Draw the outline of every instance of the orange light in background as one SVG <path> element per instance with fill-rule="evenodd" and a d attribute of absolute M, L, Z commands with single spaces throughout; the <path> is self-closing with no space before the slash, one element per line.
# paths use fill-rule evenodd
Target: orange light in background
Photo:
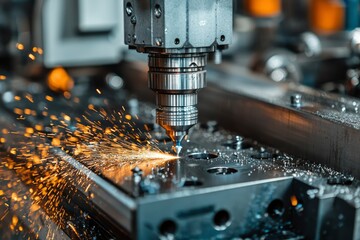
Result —
<path fill-rule="evenodd" d="M 41 55 L 43 54 L 43 50 L 39 47 L 33 47 L 32 50 L 34 53 L 39 53 L 37 54 Z"/>
<path fill-rule="evenodd" d="M 65 115 L 63 116 L 64 120 L 69 121 L 71 121 L 71 117 L 67 115 Z"/>
<path fill-rule="evenodd" d="M 36 126 L 35 124 L 35 129 L 38 131 L 42 131 L 43 130 L 43 126 L 38 124 Z"/>
<path fill-rule="evenodd" d="M 316 31 L 322 33 L 334 33 L 340 31 L 344 28 L 345 22 L 345 6 L 343 2 L 339 0 L 311 0 L 309 7 L 310 19 L 311 27 Z"/>
<path fill-rule="evenodd" d="M 74 81 L 73 80 L 63 68 L 59 67 L 54 69 L 48 75 L 47 83 L 50 89 L 56 92 L 68 92 L 72 89 L 74 85 Z"/>
<path fill-rule="evenodd" d="M 14 108 L 13 112 L 14 110 L 14 114 L 15 113 L 19 115 L 22 115 L 23 114 L 23 110 L 18 108 Z"/>
<path fill-rule="evenodd" d="M 29 115 L 31 114 L 31 109 L 26 108 L 25 110 L 24 108 L 24 114 Z"/>
<path fill-rule="evenodd" d="M 298 200 L 295 195 L 292 195 L 290 198 L 291 204 L 293 207 L 297 206 L 298 204 Z"/>
<path fill-rule="evenodd" d="M 34 103 L 34 101 L 32 95 L 28 94 L 24 97 L 29 101 L 29 102 Z"/>
<path fill-rule="evenodd" d="M 247 13 L 255 17 L 274 17 L 280 14 L 281 10 L 281 0 L 246 0 L 245 2 L 245 6 Z"/>
<path fill-rule="evenodd" d="M 16 46 L 17 49 L 21 51 L 24 50 L 24 45 L 20 43 L 17 43 Z"/>
<path fill-rule="evenodd" d="M 71 93 L 68 91 L 64 92 L 63 94 L 66 99 L 70 99 L 71 97 Z"/>
<path fill-rule="evenodd" d="M 6 76 L 4 75 L 0 75 L 0 80 L 6 80 Z"/>

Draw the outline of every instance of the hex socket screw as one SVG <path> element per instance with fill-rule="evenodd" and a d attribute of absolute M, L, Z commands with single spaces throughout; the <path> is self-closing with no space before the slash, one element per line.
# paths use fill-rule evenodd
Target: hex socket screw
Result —
<path fill-rule="evenodd" d="M 297 108 L 302 106 L 302 95 L 298 94 L 293 94 L 295 95 L 291 95 L 290 100 L 291 106 L 293 107 L 297 107 Z"/>

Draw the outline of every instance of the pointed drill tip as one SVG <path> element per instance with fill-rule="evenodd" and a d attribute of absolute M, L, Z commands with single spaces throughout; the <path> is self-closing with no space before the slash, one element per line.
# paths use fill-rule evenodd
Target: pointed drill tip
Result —
<path fill-rule="evenodd" d="M 187 132 L 185 131 L 169 131 L 171 130 L 167 131 L 168 136 L 172 139 L 173 143 L 172 149 L 175 154 L 176 152 L 177 157 L 179 157 L 180 153 L 182 149 L 182 148 L 181 144 L 183 140 L 187 134 Z"/>
<path fill-rule="evenodd" d="M 174 145 L 173 148 L 174 153 L 175 152 L 177 156 L 179 156 L 182 149 L 182 146 L 180 145 Z"/>

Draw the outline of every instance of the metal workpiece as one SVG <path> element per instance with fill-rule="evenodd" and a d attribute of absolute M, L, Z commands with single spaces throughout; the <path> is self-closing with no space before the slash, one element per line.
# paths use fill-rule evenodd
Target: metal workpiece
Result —
<path fill-rule="evenodd" d="M 57 166 L 62 166 L 66 173 L 77 173 L 73 175 L 60 175 L 64 180 L 66 188 L 61 194 L 55 195 L 62 199 L 59 205 L 44 204 L 39 207 L 53 212 L 60 208 L 65 209 L 69 215 L 58 228 L 66 234 L 76 233 L 78 238 L 85 239 L 89 236 L 97 236 L 107 239 L 230 239 L 234 238 L 267 239 L 331 239 L 342 235 L 349 239 L 358 239 L 357 232 L 351 230 L 360 228 L 357 219 L 358 210 L 359 184 L 358 180 L 347 174 L 342 174 L 322 165 L 310 163 L 307 159 L 300 159 L 234 132 L 226 131 L 218 125 L 225 122 L 220 119 L 218 123 L 211 121 L 201 125 L 197 124 L 182 143 L 184 149 L 180 157 L 165 155 L 166 158 L 146 158 L 148 154 L 135 160 L 131 156 L 110 148 L 99 155 L 99 149 L 108 146 L 104 141 L 90 142 L 86 139 L 79 142 L 91 151 L 84 158 L 71 150 L 74 146 L 62 150 L 54 145 L 49 152 L 49 156 L 57 158 Z M 40 123 L 46 128 L 57 122 L 47 122 L 47 118 L 38 115 L 26 118 L 15 126 L 8 118 L 6 128 L 16 133 L 23 124 L 33 127 Z M 281 95 L 287 110 L 294 112 L 309 111 L 311 97 L 299 88 L 298 94 L 302 94 L 304 102 L 301 108 L 295 108 L 290 105 L 289 100 L 291 95 L 277 90 L 272 97 Z M 138 101 L 139 123 L 133 127 L 139 127 L 152 119 L 152 105 Z M 88 110 L 85 105 L 81 111 L 73 105 L 66 105 L 57 99 L 46 104 L 49 109 L 73 109 L 71 117 L 76 118 Z M 17 136 L 8 134 L 2 146 L 5 150 L 17 145 L 19 150 L 23 144 L 28 144 L 28 137 L 22 134 Z M 146 131 L 160 150 L 167 151 L 171 148 L 171 141 L 158 138 L 158 128 L 147 127 Z M 19 116 L 12 111 L 17 105 L 34 106 L 26 98 L 18 101 L 3 102 L 4 107 L 1 111 L 0 121 L 8 115 L 4 113 L 5 109 L 14 117 Z M 218 98 L 222 89 L 209 87 L 208 91 L 213 91 L 212 100 L 218 101 L 222 105 L 221 110 L 228 111 L 227 105 Z M 175 140 L 181 141 L 184 134 L 184 122 L 178 127 L 173 125 Z M 116 111 L 121 100 L 108 98 L 102 93 L 98 101 L 106 99 Z M 260 98 L 270 98 L 266 91 L 252 86 L 251 92 Z M 244 112 L 240 107 L 233 110 L 245 115 L 260 128 L 250 110 Z M 244 94 L 237 97 L 227 90 L 229 104 L 233 104 L 232 100 L 238 102 L 245 98 Z M 241 122 L 236 126 L 240 129 L 246 120 L 229 118 L 228 112 L 221 112 L 227 120 Z M 22 172 L 15 169 L 7 169 L 14 172 L 15 181 L 22 182 Z M 271 104 L 261 103 L 262 110 L 273 114 Z M 90 114 L 86 116 L 91 122 L 101 120 L 97 114 Z M 265 119 L 271 123 L 273 130 L 282 133 L 273 123 L 274 119 L 270 115 Z M 31 137 L 38 144 L 50 144 L 47 138 L 40 141 Z M 305 126 L 296 116 L 292 116 L 300 125 L 303 130 Z M 124 99 L 127 110 L 132 103 Z M 11 155 L 14 160 L 21 161 L 16 155 Z M 208 103 L 212 111 L 216 104 Z M 275 114 L 281 120 L 285 114 Z M 29 185 L 33 190 L 41 186 Z M 84 95 L 80 101 L 88 101 Z M 32 168 L 40 168 L 44 165 L 36 165 Z M 43 95 L 34 96 L 44 100 Z M 227 77 L 222 81 L 230 81 Z M 280 129 L 286 133 L 288 129 Z M 133 75 L 139 79 L 139 75 Z"/>
<path fill-rule="evenodd" d="M 208 53 L 216 52 L 216 63 L 221 62 L 221 50 L 227 48 L 232 39 L 232 0 L 214 1 L 205 0 L 189 1 L 165 0 L 154 2 L 149 2 L 130 0 L 124 2 L 125 43 L 140 52 L 149 54 L 149 88 L 156 92 L 157 114 L 157 123 L 164 128 L 174 143 L 174 150 L 178 155 L 181 148 L 181 142 L 191 127 L 197 123 L 197 91 L 206 86 L 206 72 L 205 68 L 207 61 Z"/>
<path fill-rule="evenodd" d="M 261 142 L 274 146 L 284 151 L 309 160 L 329 166 L 337 170 L 350 173 L 356 177 L 360 177 L 360 165 L 358 161 L 358 155 L 360 121 L 360 103 L 358 99 L 347 97 L 342 97 L 332 94 L 314 90 L 304 86 L 292 83 L 274 83 L 237 65 L 230 63 L 223 63 L 221 67 L 214 65 L 209 66 L 207 72 L 208 86 L 200 93 L 198 107 L 201 113 L 199 117 L 200 121 L 216 120 L 218 124 L 245 136 L 254 138 Z M 127 73 L 129 84 L 134 84 L 133 91 L 138 92 L 142 99 L 150 101 L 151 94 L 142 90 L 137 86 L 146 80 L 146 71 L 141 72 L 141 68 L 130 68 L 125 64 L 130 73 L 137 69 L 136 79 Z M 296 100 L 296 94 L 301 94 L 301 99 Z M 292 104 L 291 96 L 295 97 Z M 297 102 L 302 103 L 296 108 Z"/>
<path fill-rule="evenodd" d="M 238 71 L 238 66 L 229 65 L 220 69 L 223 74 L 221 84 L 217 80 L 217 71 L 209 71 L 209 86 L 201 96 L 199 109 L 205 114 L 201 117 L 218 119 L 219 123 L 246 136 L 251 136 L 267 144 L 272 144 L 280 149 L 315 162 L 324 164 L 337 170 L 347 172 L 360 177 L 360 166 L 358 162 L 359 131 L 360 127 L 359 109 L 360 103 L 357 99 L 348 97 L 346 98 L 323 92 L 318 91 L 302 86 L 294 84 L 277 84 L 269 82 L 249 73 Z M 218 111 L 221 107 L 221 116 Z M 232 116 L 231 118 L 222 116 Z"/>

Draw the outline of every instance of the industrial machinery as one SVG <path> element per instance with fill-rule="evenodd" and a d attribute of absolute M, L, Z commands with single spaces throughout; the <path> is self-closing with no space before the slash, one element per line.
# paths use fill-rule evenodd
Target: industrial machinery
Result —
<path fill-rule="evenodd" d="M 360 178 L 359 148 L 360 140 L 359 91 L 359 0 L 151 0 L 21 0 L 2 0 L 0 7 L 0 239 L 359 239 Z"/>
<path fill-rule="evenodd" d="M 149 87 L 156 92 L 157 113 L 156 122 L 165 129 L 167 133 L 174 143 L 175 152 L 179 154 L 181 150 L 181 143 L 190 128 L 198 123 L 197 96 L 197 91 L 206 86 L 205 70 L 208 52 L 215 52 L 216 61 L 221 61 L 221 51 L 231 43 L 232 35 L 232 0 L 216 1 L 174 1 L 170 0 L 152 4 L 139 1 L 125 1 L 124 6 L 125 40 L 126 44 L 140 52 L 149 53 Z"/>

